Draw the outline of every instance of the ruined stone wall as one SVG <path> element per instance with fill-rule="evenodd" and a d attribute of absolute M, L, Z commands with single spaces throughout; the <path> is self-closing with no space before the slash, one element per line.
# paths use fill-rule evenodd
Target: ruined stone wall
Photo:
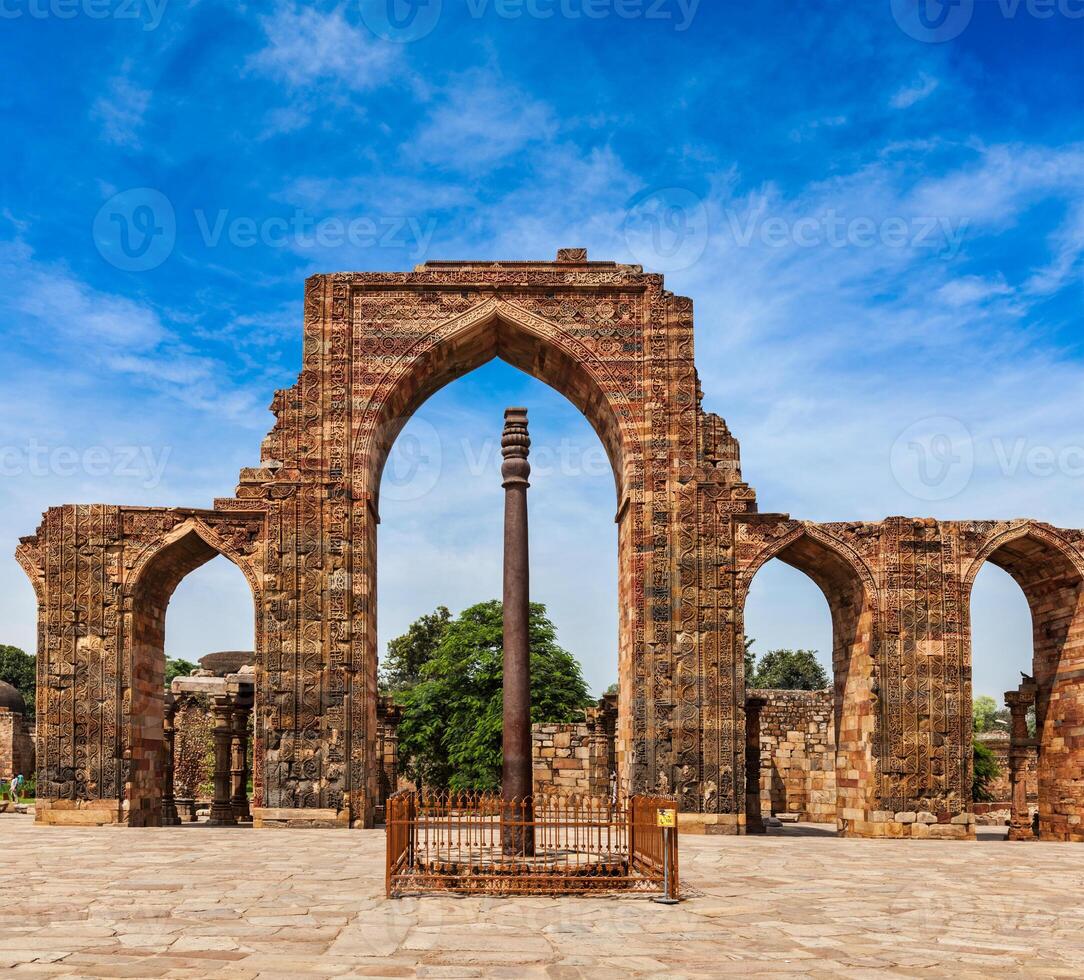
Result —
<path fill-rule="evenodd" d="M 18 773 L 29 779 L 35 771 L 34 747 L 24 715 L 0 707 L 0 780 L 9 780 Z"/>
<path fill-rule="evenodd" d="M 568 724 L 543 723 L 532 725 L 533 770 L 535 792 L 562 795 L 589 795 L 608 798 L 614 788 L 621 792 L 620 785 L 612 786 L 611 778 L 617 776 L 619 755 L 618 700 L 617 695 L 605 695 L 596 705 L 587 709 L 584 722 Z"/>
<path fill-rule="evenodd" d="M 986 745 L 991 751 L 1000 769 L 1000 775 L 987 786 L 992 798 L 990 803 L 1011 803 L 1010 772 L 1009 760 L 1010 740 L 1009 734 L 1004 732 L 977 733 L 974 738 Z M 1037 752 L 1034 748 L 1029 750 L 1026 776 L 1027 790 L 1028 801 L 1038 801 L 1038 765 Z"/>
<path fill-rule="evenodd" d="M 804 822 L 836 823 L 835 742 L 833 723 L 833 695 L 831 689 L 820 691 L 758 690 L 749 693 L 765 700 L 760 715 L 761 770 L 761 805 L 763 815 L 789 814 Z"/>
<path fill-rule="evenodd" d="M 163 759 L 161 670 L 166 606 L 180 578 L 220 553 L 241 567 L 252 588 L 256 617 L 255 808 L 305 812 L 302 823 L 371 824 L 385 764 L 377 745 L 376 547 L 381 473 L 388 451 L 408 417 L 436 390 L 497 356 L 564 393 L 595 427 L 615 469 L 619 594 L 617 768 L 622 791 L 673 793 L 689 830 L 742 833 L 747 812 L 743 658 L 745 595 L 759 567 L 776 557 L 806 572 L 823 591 L 832 614 L 837 728 L 837 817 L 844 835 L 968 836 L 971 719 L 969 593 L 985 560 L 1007 569 L 1026 591 L 1035 622 L 1035 673 L 1042 762 L 1039 775 L 1040 831 L 1049 839 L 1084 840 L 1084 554 L 1082 533 L 1027 521 L 946 522 L 901 516 L 874 523 L 816 524 L 758 510 L 755 493 L 741 478 L 738 444 L 720 417 L 704 410 L 694 362 L 692 303 L 637 266 L 588 261 L 584 250 L 569 249 L 552 262 L 435 262 L 405 273 L 337 273 L 306 281 L 301 372 L 294 386 L 274 393 L 274 426 L 261 447 L 259 466 L 243 470 L 235 494 L 206 510 L 70 505 L 48 509 L 36 534 L 21 540 L 16 556 L 34 584 L 38 607 L 39 820 L 109 821 L 159 822 Z M 936 833 L 910 830 L 912 813 L 942 825 Z"/>

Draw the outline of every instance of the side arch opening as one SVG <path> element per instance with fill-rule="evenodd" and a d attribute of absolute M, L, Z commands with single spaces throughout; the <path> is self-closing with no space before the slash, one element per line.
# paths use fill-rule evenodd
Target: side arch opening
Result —
<path fill-rule="evenodd" d="M 212 536 L 193 524 L 181 529 L 140 565 L 126 594 L 128 640 L 124 675 L 127 716 L 124 720 L 127 773 L 124 805 L 129 826 L 157 826 L 163 824 L 163 800 L 172 781 L 171 756 L 166 738 L 167 714 L 173 699 L 168 695 L 165 684 L 167 660 L 198 658 L 198 651 L 183 651 L 187 656 L 178 658 L 167 644 L 167 611 L 180 582 L 218 557 L 230 562 L 247 584 L 252 613 L 252 650 L 242 652 L 255 661 L 256 647 L 257 600 L 252 572 L 235 561 L 225 550 L 211 543 Z M 214 604 L 205 597 L 202 607 L 213 616 Z M 216 653 L 220 646 L 216 644 L 202 654 Z M 258 763 L 259 749 L 254 745 L 253 757 Z"/>
<path fill-rule="evenodd" d="M 1033 748 L 1037 773 L 1037 833 L 1043 840 L 1084 841 L 1084 689 L 1084 575 L 1064 545 L 1028 527 L 993 540 L 972 568 L 967 585 L 971 592 L 980 569 L 987 561 L 1008 573 L 1024 593 L 1031 615 L 1032 637 L 1031 666 L 1015 690 L 1006 691 L 1007 701 L 1017 701 L 1021 713 L 1034 704 L 1034 733 L 1017 731 L 1012 740 L 1021 748 Z M 1010 834 L 1027 837 L 1029 830 L 1014 809 Z M 1022 737 L 1033 745 L 1021 746 Z"/>
<path fill-rule="evenodd" d="M 747 773 L 746 820 L 751 833 L 763 828 L 766 801 L 771 808 L 771 787 L 763 791 L 764 776 L 771 780 L 774 767 L 764 748 L 778 748 L 762 719 L 774 710 L 781 717 L 794 713 L 795 736 L 801 727 L 802 745 L 797 751 L 810 754 L 820 768 L 806 776 L 805 761 L 786 777 L 803 783 L 791 786 L 790 793 L 803 798 L 797 812 L 809 818 L 831 816 L 841 836 L 860 833 L 876 797 L 875 751 L 877 696 L 874 667 L 873 614 L 867 584 L 855 562 L 831 544 L 803 531 L 762 554 L 746 576 L 741 606 L 744 635 L 749 633 L 745 623 L 745 606 L 752 580 L 768 561 L 776 559 L 804 574 L 818 587 L 829 607 L 831 626 L 830 695 L 800 697 L 796 695 L 769 697 L 751 691 L 746 678 Z M 831 711 L 827 727 L 816 719 L 823 708 Z M 831 745 L 831 758 L 826 760 L 820 743 L 826 739 Z M 786 797 L 787 787 L 776 787 L 778 796 Z"/>

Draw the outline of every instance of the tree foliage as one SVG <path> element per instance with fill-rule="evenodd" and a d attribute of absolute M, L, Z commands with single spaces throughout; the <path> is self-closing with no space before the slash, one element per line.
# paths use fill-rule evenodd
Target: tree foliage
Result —
<path fill-rule="evenodd" d="M 993 802 L 993 797 L 988 788 L 990 783 L 1001 775 L 1001 770 L 991 749 L 976 739 L 973 743 L 973 770 L 972 797 L 974 802 Z"/>
<path fill-rule="evenodd" d="M 20 693 L 25 701 L 28 720 L 35 717 L 36 678 L 36 662 L 35 657 L 14 646 L 0 644 L 0 679 L 14 686 Z"/>
<path fill-rule="evenodd" d="M 447 607 L 441 605 L 432 613 L 420 617 L 409 627 L 407 632 L 389 642 L 386 657 L 380 668 L 380 689 L 382 693 L 391 694 L 408 689 L 420 681 L 422 667 L 431 660 L 451 621 L 451 614 Z"/>
<path fill-rule="evenodd" d="M 179 676 L 186 677 L 190 675 L 193 671 L 197 669 L 197 665 L 188 661 L 181 659 L 166 659 L 165 666 L 164 680 L 165 690 L 169 692 L 173 679 Z"/>
<path fill-rule="evenodd" d="M 787 649 L 771 650 L 764 654 L 757 664 L 751 649 L 752 641 L 747 640 L 745 649 L 747 687 L 755 689 L 822 690 L 831 684 L 826 672 L 816 659 L 816 651 L 804 649 L 793 650 Z"/>
<path fill-rule="evenodd" d="M 994 698 L 987 695 L 983 695 L 973 699 L 973 725 L 975 733 L 983 733 L 993 731 L 999 726 L 1000 716 L 997 703 Z"/>
<path fill-rule="evenodd" d="M 403 713 L 398 729 L 400 757 L 409 776 L 433 788 L 496 790 L 501 778 L 503 607 L 495 600 L 473 605 L 447 624 L 430 658 L 419 667 L 419 680 L 396 695 Z M 531 722 L 569 723 L 580 719 L 591 700 L 577 660 L 557 644 L 556 631 L 541 603 L 530 604 Z"/>

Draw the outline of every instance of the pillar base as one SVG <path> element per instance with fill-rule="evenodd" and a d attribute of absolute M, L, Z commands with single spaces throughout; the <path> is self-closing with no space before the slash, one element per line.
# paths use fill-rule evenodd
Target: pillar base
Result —
<path fill-rule="evenodd" d="M 233 810 L 229 805 L 223 806 L 217 804 L 213 804 L 210 812 L 208 824 L 212 826 L 226 827 L 227 826 L 232 827 L 237 825 L 237 818 Z"/>
<path fill-rule="evenodd" d="M 252 812 L 253 828 L 334 829 L 349 829 L 349 814 L 347 810 L 340 811 L 328 808 L 281 808 L 253 807 Z"/>

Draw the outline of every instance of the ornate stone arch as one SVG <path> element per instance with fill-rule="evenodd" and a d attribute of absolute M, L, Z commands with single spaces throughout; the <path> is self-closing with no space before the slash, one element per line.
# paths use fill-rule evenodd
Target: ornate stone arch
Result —
<path fill-rule="evenodd" d="M 876 602 L 877 590 L 876 580 L 866 561 L 846 542 L 811 522 L 795 522 L 793 526 L 781 536 L 769 542 L 749 561 L 745 563 L 738 576 L 735 600 L 738 608 L 743 608 L 753 580 L 763 566 L 802 539 L 807 538 L 821 545 L 851 569 L 864 588 L 873 613 L 880 618 Z M 805 568 L 794 566 L 817 582 L 816 578 Z"/>
<path fill-rule="evenodd" d="M 381 473 L 394 440 L 412 414 L 437 390 L 497 357 L 556 389 L 584 414 L 604 445 L 614 473 L 619 505 L 642 471 L 642 449 L 628 392 L 602 361 L 573 336 L 558 325 L 507 300 L 490 299 L 446 321 L 411 344 L 403 354 L 388 359 L 354 437 L 354 493 L 377 499 Z"/>
<path fill-rule="evenodd" d="M 1084 555 L 1068 541 L 1048 525 L 1036 521 L 1027 520 L 1014 523 L 1008 527 L 992 533 L 983 544 L 967 569 L 963 581 L 965 593 L 970 595 L 977 575 L 994 554 L 1004 546 L 1020 539 L 1029 538 L 1047 546 L 1062 557 L 1073 566 L 1082 579 L 1084 579 Z"/>
<path fill-rule="evenodd" d="M 165 612 L 176 586 L 188 575 L 218 555 L 228 558 L 243 574 L 252 594 L 257 657 L 259 663 L 263 599 L 259 574 L 250 556 L 241 552 L 198 515 L 190 515 L 163 534 L 139 548 L 124 577 L 121 588 L 124 639 L 121 678 L 124 716 L 121 720 L 122 743 L 128 772 L 124 787 L 127 821 L 134 826 L 159 824 L 164 773 L 162 668 L 165 662 Z"/>
<path fill-rule="evenodd" d="M 884 756 L 884 725 L 878 693 L 880 616 L 876 579 L 866 561 L 851 545 L 824 528 L 809 522 L 762 523 L 762 531 L 770 540 L 743 563 L 737 575 L 735 603 L 744 635 L 745 606 L 754 576 L 774 557 L 801 571 L 817 585 L 829 606 L 833 630 L 833 701 L 836 763 L 838 771 L 859 773 L 858 778 L 836 778 L 836 809 L 838 826 L 844 835 L 863 836 L 872 813 L 879 809 L 877 802 L 881 789 L 879 758 Z M 748 797 L 759 820 L 759 792 Z"/>
<path fill-rule="evenodd" d="M 132 599 L 140 585 L 147 567 L 169 548 L 190 535 L 195 535 L 209 548 L 231 561 L 243 574 L 251 589 L 254 602 L 258 608 L 262 601 L 261 576 L 250 558 L 232 545 L 199 517 L 190 516 L 157 540 L 147 543 L 139 550 L 124 577 L 123 595 L 127 605 Z"/>

